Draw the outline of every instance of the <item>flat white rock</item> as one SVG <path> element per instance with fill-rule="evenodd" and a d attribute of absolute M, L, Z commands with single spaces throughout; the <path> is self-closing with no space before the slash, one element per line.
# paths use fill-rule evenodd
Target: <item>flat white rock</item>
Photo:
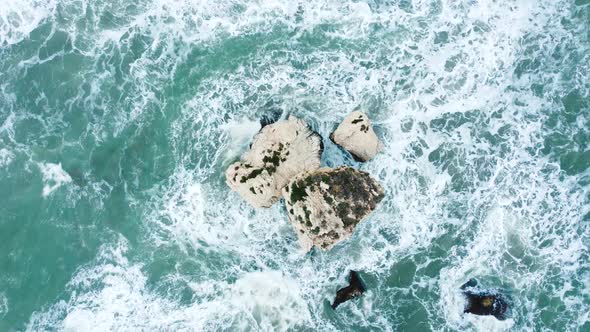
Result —
<path fill-rule="evenodd" d="M 340 124 L 337 128 L 330 136 L 333 142 L 339 145 L 352 154 L 355 159 L 359 161 L 367 161 L 373 158 L 382 148 L 382 144 L 373 130 L 371 123 L 366 114 L 360 111 L 356 111 L 349 114 Z"/>

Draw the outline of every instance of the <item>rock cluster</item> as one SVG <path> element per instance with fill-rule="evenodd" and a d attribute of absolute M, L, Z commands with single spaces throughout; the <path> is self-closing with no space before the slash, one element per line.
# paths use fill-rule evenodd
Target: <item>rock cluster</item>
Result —
<path fill-rule="evenodd" d="M 342 240 L 350 237 L 356 225 L 372 212 L 384 196 L 383 187 L 367 173 L 349 167 L 327 168 L 320 169 L 320 161 L 323 148 L 321 136 L 311 130 L 303 120 L 291 116 L 286 120 L 269 123 L 255 136 L 250 148 L 242 157 L 240 161 L 230 165 L 226 172 L 226 181 L 228 186 L 254 207 L 271 207 L 280 197 L 284 197 L 289 218 L 297 232 L 302 247 L 306 252 L 314 246 L 328 250 Z M 376 136 L 366 115 L 359 112 L 352 112 L 330 137 L 361 160 L 369 160 L 380 148 L 380 143 Z"/>
<path fill-rule="evenodd" d="M 255 137 L 248 151 L 243 155 L 240 161 L 230 165 L 226 172 L 226 181 L 230 188 L 255 207 L 269 207 L 280 198 L 284 198 L 289 219 L 296 231 L 302 248 L 307 252 L 314 246 L 327 250 L 351 236 L 356 226 L 373 211 L 384 197 L 384 191 L 381 185 L 366 172 L 345 166 L 334 168 L 320 168 L 321 155 L 323 151 L 322 137 L 311 129 L 304 121 L 292 116 L 285 120 L 275 122 L 276 116 L 261 120 L 262 129 Z M 367 116 L 361 112 L 350 113 L 330 136 L 331 140 L 346 150 L 358 161 L 368 161 L 378 153 L 382 146 Z M 502 321 L 508 317 L 509 306 L 507 298 L 500 291 L 478 287 L 476 280 L 472 279 L 460 288 L 466 300 L 464 312 L 477 315 L 491 315 Z M 331 307 L 335 309 L 342 303 L 361 296 L 365 289 L 357 271 L 350 271 L 349 285 L 338 290 Z"/>

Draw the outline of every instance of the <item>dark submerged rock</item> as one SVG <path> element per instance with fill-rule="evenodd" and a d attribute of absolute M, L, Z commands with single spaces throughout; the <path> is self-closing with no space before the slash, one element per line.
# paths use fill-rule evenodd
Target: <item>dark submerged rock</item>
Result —
<path fill-rule="evenodd" d="M 264 105 L 264 109 L 265 109 L 264 113 L 260 119 L 260 123 L 262 128 L 266 126 L 274 123 L 280 120 L 283 116 L 283 111 L 279 104 L 276 100 L 271 100 Z"/>
<path fill-rule="evenodd" d="M 331 304 L 332 309 L 336 309 L 340 304 L 349 300 L 359 297 L 366 290 L 357 272 L 352 270 L 351 269 L 349 276 L 349 286 L 339 289 L 337 293 L 336 297 L 332 305 Z"/>
<path fill-rule="evenodd" d="M 461 286 L 462 291 L 467 300 L 466 307 L 465 305 L 464 313 L 468 313 L 485 316 L 486 315 L 491 315 L 500 320 L 504 320 L 507 318 L 508 304 L 507 300 L 504 295 L 497 291 L 492 289 L 487 289 L 479 287 L 476 279 L 470 279 L 468 282 Z"/>

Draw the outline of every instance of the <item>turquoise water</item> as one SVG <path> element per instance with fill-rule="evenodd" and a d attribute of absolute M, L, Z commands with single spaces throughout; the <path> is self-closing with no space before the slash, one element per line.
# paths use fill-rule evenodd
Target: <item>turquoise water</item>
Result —
<path fill-rule="evenodd" d="M 0 0 L 0 331 L 282 331 L 590 331 L 590 2 L 586 0 L 475 1 L 429 0 L 358 1 L 144 0 Z M 225 186 L 223 172 L 247 147 L 261 117 L 277 110 L 304 118 L 324 137 L 323 165 L 349 164 L 369 172 L 383 184 L 387 195 L 378 209 L 357 228 L 353 237 L 328 252 L 302 253 L 281 203 L 269 209 L 253 209 Z M 371 162 L 358 165 L 327 139 L 339 120 L 358 106 L 370 116 L 386 148 Z M 458 287 L 472 277 L 491 287 L 501 288 L 512 298 L 511 318 L 505 321 L 462 314 L 463 300 Z M 332 312 L 328 305 L 350 269 L 360 270 L 369 292 Z"/>

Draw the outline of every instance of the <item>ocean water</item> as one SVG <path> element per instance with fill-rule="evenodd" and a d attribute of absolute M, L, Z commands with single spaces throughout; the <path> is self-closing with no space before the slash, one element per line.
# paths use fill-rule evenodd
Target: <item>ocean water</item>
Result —
<path fill-rule="evenodd" d="M 590 331 L 590 0 L 375 0 L 369 1 L 197 0 L 0 0 L 0 331 Z M 302 253 L 281 203 L 269 209 L 253 209 L 224 184 L 224 169 L 246 150 L 262 116 L 276 112 L 300 116 L 324 137 L 323 166 L 351 165 L 368 172 L 383 184 L 387 195 L 376 211 L 356 229 L 353 237 L 327 252 Z M 339 120 L 356 107 L 368 113 L 386 147 L 369 163 L 357 163 L 327 139 Z M 512 299 L 509 320 L 462 314 L 464 300 L 458 288 L 470 278 L 502 291 Z M 351 268 L 359 271 L 369 291 L 334 311 L 328 306 Z"/>

